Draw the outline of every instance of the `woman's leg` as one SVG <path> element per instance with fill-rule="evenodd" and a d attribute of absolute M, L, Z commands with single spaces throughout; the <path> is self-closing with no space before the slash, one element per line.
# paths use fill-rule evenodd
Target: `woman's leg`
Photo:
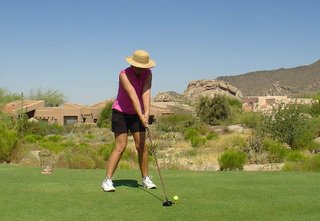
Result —
<path fill-rule="evenodd" d="M 106 170 L 106 177 L 111 179 L 116 169 L 121 157 L 123 153 L 126 148 L 128 139 L 128 134 L 126 133 L 114 133 L 115 139 L 115 147 L 110 156 L 106 164 L 107 169 Z"/>
<path fill-rule="evenodd" d="M 142 184 L 144 188 L 152 189 L 156 189 L 156 185 L 152 182 L 151 178 L 148 173 L 148 152 L 145 143 L 146 137 L 146 133 L 144 132 L 134 132 L 133 135 L 135 141 L 135 145 L 138 152 L 139 165 L 140 167 L 142 178 Z"/>
<path fill-rule="evenodd" d="M 147 149 L 145 146 L 146 133 L 144 132 L 134 132 L 133 135 L 135 143 L 135 146 L 137 150 L 138 154 L 139 165 L 142 177 L 144 177 L 148 176 L 148 154 Z"/>

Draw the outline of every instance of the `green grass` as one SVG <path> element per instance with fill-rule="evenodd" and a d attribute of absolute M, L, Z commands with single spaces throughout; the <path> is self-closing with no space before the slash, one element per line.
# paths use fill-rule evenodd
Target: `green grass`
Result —
<path fill-rule="evenodd" d="M 177 204 L 170 207 L 162 207 L 163 193 L 158 176 L 156 171 L 151 171 L 159 188 L 155 190 L 145 190 L 140 187 L 139 170 L 117 170 L 114 179 L 117 191 L 113 193 L 106 193 L 100 190 L 100 186 L 105 170 L 84 170 L 56 169 L 52 175 L 42 175 L 39 168 L 25 168 L 16 166 L 0 165 L 0 220 L 78 220 L 162 220 L 229 220 L 245 221 L 252 220 L 256 221 L 265 220 L 285 221 L 320 220 L 320 193 L 319 189 L 320 173 L 284 172 L 199 172 L 164 170 L 162 172 L 166 189 L 171 201 L 174 195 L 180 196 Z"/>

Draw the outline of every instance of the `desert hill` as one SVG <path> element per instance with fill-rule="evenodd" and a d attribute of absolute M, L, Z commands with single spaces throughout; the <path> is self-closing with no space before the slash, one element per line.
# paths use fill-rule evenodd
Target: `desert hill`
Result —
<path fill-rule="evenodd" d="M 260 71 L 252 72 L 240 75 L 232 76 L 221 76 L 216 79 L 222 81 L 227 82 L 236 87 L 242 91 L 243 96 L 258 95 L 278 95 L 297 96 L 308 93 L 308 94 L 318 92 L 320 91 L 320 59 L 318 61 L 312 64 L 308 65 L 285 69 L 283 68 L 275 70 L 265 71 Z"/>

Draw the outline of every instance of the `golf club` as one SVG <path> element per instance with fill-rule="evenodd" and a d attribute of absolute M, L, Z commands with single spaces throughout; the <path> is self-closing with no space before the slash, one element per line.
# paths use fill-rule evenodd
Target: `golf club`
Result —
<path fill-rule="evenodd" d="M 149 129 L 150 128 L 146 128 L 150 143 L 150 144 L 152 148 L 151 147 L 151 152 L 154 157 L 156 164 L 157 168 L 161 183 L 165 198 L 165 200 L 162 205 L 165 206 L 172 206 L 173 202 L 168 200 L 168 199 L 165 188 L 163 183 L 163 179 L 162 178 L 160 169 L 157 158 L 156 153 L 155 147 L 150 134 Z"/>

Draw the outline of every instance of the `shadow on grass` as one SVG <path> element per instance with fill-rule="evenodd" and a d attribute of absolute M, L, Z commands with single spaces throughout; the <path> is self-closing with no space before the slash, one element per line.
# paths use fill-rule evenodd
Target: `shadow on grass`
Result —
<path fill-rule="evenodd" d="M 139 185 L 137 180 L 132 180 L 127 179 L 123 180 L 113 180 L 114 187 L 125 186 L 134 188 L 138 188 L 142 185 Z"/>
<path fill-rule="evenodd" d="M 143 188 L 141 184 L 140 183 L 139 185 L 137 180 L 123 179 L 125 180 L 113 180 L 114 187 L 118 187 L 123 186 L 134 188 L 138 188 L 143 191 L 155 198 L 162 202 L 164 201 L 159 197 L 150 191 L 153 191 L 151 190 L 150 190 Z"/>

